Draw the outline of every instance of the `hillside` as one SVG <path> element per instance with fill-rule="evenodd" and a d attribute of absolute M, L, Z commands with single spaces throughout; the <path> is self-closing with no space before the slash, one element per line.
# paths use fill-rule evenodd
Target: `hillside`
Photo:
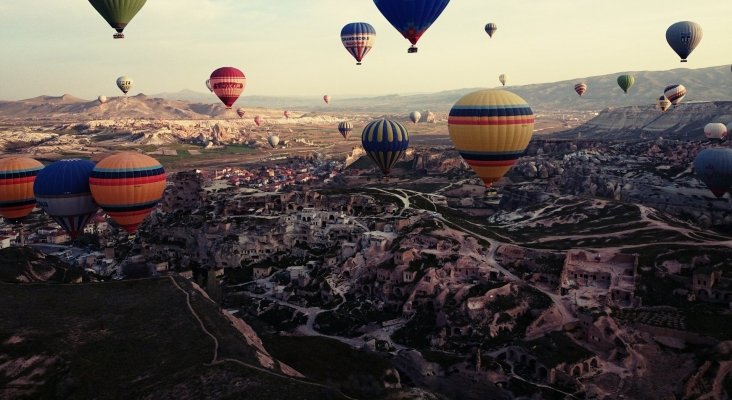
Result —
<path fill-rule="evenodd" d="M 157 399 L 251 398 L 264 399 L 299 398 L 303 399 L 342 398 L 335 389 L 309 382 L 293 369 L 271 358 L 254 332 L 243 322 L 225 317 L 216 306 L 186 280 L 167 277 L 156 279 L 80 285 L 21 285 L 1 284 L 0 301 L 4 306 L 0 311 L 0 398 L 67 399 L 86 399 L 91 398 L 122 399 L 142 398 Z"/>
<path fill-rule="evenodd" d="M 574 129 L 556 133 L 550 136 L 557 138 L 572 139 L 578 138 L 596 140 L 627 140 L 663 138 L 685 140 L 705 140 L 703 129 L 706 124 L 712 122 L 721 122 L 726 124 L 732 122 L 732 101 L 718 101 L 716 102 L 699 102 L 695 103 L 685 102 L 663 113 L 652 106 L 635 106 L 604 109 L 599 115 L 582 125 Z"/>

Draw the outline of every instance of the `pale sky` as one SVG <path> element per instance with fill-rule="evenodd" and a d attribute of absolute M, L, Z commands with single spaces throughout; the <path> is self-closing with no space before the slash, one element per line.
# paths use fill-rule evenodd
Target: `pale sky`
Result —
<path fill-rule="evenodd" d="M 732 0 L 452 0 L 442 15 L 420 40 L 418 54 L 407 54 L 408 42 L 385 20 L 371 0 L 149 0 L 125 31 L 126 39 L 112 40 L 113 30 L 86 0 L 0 0 L 0 99 L 9 100 L 68 93 L 90 100 L 100 94 L 119 96 L 114 80 L 120 75 L 129 75 L 136 82 L 130 94 L 172 92 L 184 89 L 206 92 L 204 81 L 216 67 L 235 66 L 247 75 L 246 95 L 343 96 L 397 94 L 497 86 L 499 73 L 509 74 L 512 85 L 548 82 L 633 70 L 666 70 L 680 67 L 699 68 L 732 63 Z M 341 44 L 339 34 L 343 24 L 360 21 L 371 23 L 377 31 L 376 45 L 359 67 Z M 702 25 L 705 37 L 684 65 L 664 40 L 667 26 L 681 20 L 692 20 Z M 499 29 L 491 40 L 483 31 L 486 22 L 495 22 Z"/>

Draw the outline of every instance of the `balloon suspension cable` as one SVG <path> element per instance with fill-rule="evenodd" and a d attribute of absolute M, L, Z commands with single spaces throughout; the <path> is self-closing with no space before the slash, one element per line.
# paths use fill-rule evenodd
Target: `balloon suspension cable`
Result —
<path fill-rule="evenodd" d="M 413 45 L 408 49 L 408 53 L 416 53 L 418 52 L 418 48 L 414 45 Z"/>
<path fill-rule="evenodd" d="M 115 33 L 113 36 L 114 39 L 124 39 L 124 34 L 120 32 L 121 33 Z"/>

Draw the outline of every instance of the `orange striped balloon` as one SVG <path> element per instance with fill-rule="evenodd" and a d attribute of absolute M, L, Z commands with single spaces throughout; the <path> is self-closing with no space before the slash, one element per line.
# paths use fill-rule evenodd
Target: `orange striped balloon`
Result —
<path fill-rule="evenodd" d="M 122 152 L 110 156 L 104 159 L 97 164 L 90 178 L 90 187 L 92 195 L 99 206 L 116 222 L 128 232 L 134 233 L 142 222 L 152 211 L 162 198 L 166 184 L 166 176 L 162 165 L 156 160 L 146 155 L 134 152 Z"/>
<path fill-rule="evenodd" d="M 43 164 L 31 158 L 23 157 L 13 157 L 0 160 L 0 215 L 10 222 L 15 223 L 19 222 L 30 214 L 36 204 L 33 187 L 36 176 L 40 170 L 44 168 Z"/>

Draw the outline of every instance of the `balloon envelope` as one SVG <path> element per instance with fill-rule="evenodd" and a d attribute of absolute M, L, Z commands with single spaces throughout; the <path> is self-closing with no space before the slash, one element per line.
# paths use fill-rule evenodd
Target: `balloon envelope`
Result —
<path fill-rule="evenodd" d="M 714 139 L 723 140 L 727 137 L 728 133 L 727 127 L 721 123 L 709 123 L 705 125 L 704 130 L 705 137 L 709 139 Z"/>
<path fill-rule="evenodd" d="M 260 126 L 263 121 L 263 118 L 261 116 L 257 115 L 256 117 L 255 115 L 254 121 L 257 126 Z"/>
<path fill-rule="evenodd" d="M 385 175 L 388 175 L 393 167 L 403 155 L 409 144 L 409 137 L 408 132 L 405 127 L 395 121 L 384 119 L 378 119 L 367 124 L 362 133 L 362 144 L 364 149 L 368 155 L 377 165 Z"/>
<path fill-rule="evenodd" d="M 499 75 L 499 81 L 501 82 L 502 86 L 506 86 L 505 85 L 508 79 L 508 76 L 506 74 L 503 74 Z"/>
<path fill-rule="evenodd" d="M 588 87 L 589 86 L 585 83 L 576 83 L 574 87 L 575 90 L 578 95 L 581 96 L 585 93 Z"/>
<path fill-rule="evenodd" d="M 119 89 L 126 95 L 130 90 L 133 84 L 133 80 L 130 77 L 126 76 L 119 76 L 121 77 L 117 78 L 116 83 Z"/>
<path fill-rule="evenodd" d="M 101 104 L 103 104 L 107 102 L 108 100 L 106 96 L 102 95 L 101 94 L 98 98 L 98 102 Z"/>
<path fill-rule="evenodd" d="M 289 119 L 291 115 L 291 112 L 287 110 L 286 109 L 283 113 L 284 117 L 287 119 Z"/>
<path fill-rule="evenodd" d="M 502 90 L 481 90 L 469 94 L 460 99 L 451 109 L 448 121 L 448 127 L 451 140 L 465 161 L 488 186 L 506 174 L 524 152 L 532 136 L 535 119 L 533 112 L 524 99 L 508 91 Z"/>
<path fill-rule="evenodd" d="M 152 211 L 162 198 L 166 184 L 166 176 L 162 165 L 156 160 L 146 155 L 134 152 L 122 152 L 106 157 L 97 164 L 92 172 L 89 182 L 91 193 L 97 204 L 116 222 L 129 233 L 135 232 L 140 224 Z"/>
<path fill-rule="evenodd" d="M 635 81 L 635 79 L 633 75 L 625 74 L 624 75 L 620 75 L 617 79 L 617 83 L 623 91 L 627 94 L 627 92 L 633 85 Z"/>
<path fill-rule="evenodd" d="M 12 223 L 19 222 L 29 215 L 35 206 L 36 202 L 33 192 L 33 185 L 37 175 L 43 168 L 43 164 L 31 158 L 23 157 L 12 157 L 10 158 L 0 159 L 0 216 Z"/>
<path fill-rule="evenodd" d="M 407 51 L 413 53 L 417 51 L 416 45 L 420 38 L 426 31 L 436 20 L 440 15 L 448 4 L 450 0 L 374 0 L 375 4 L 384 17 L 408 40 L 412 43 L 412 47 Z"/>
<path fill-rule="evenodd" d="M 353 129 L 353 125 L 351 122 L 347 121 L 342 121 L 344 122 L 339 123 L 338 128 L 339 131 L 342 136 L 347 140 L 349 136 Z"/>
<path fill-rule="evenodd" d="M 693 163 L 695 174 L 712 192 L 717 198 L 722 198 L 732 185 L 732 149 L 726 148 L 708 148 L 703 150 L 698 154 Z"/>
<path fill-rule="evenodd" d="M 664 112 L 671 106 L 671 103 L 665 95 L 663 95 L 659 97 L 657 104 L 663 113 Z"/>
<path fill-rule="evenodd" d="M 683 85 L 678 84 L 670 85 L 664 88 L 664 95 L 675 107 L 679 104 L 685 96 L 687 92 L 686 88 Z"/>
<path fill-rule="evenodd" d="M 267 140 L 271 147 L 275 147 L 279 144 L 280 140 L 279 136 L 277 135 L 270 135 Z"/>
<path fill-rule="evenodd" d="M 420 121 L 421 117 L 421 113 L 417 111 L 414 111 L 410 113 L 409 117 L 411 121 L 415 124 L 416 124 Z"/>
<path fill-rule="evenodd" d="M 210 84 L 213 91 L 226 107 L 229 110 L 244 90 L 246 85 L 246 78 L 243 72 L 236 68 L 232 67 L 222 67 L 212 72 L 210 76 Z"/>
<path fill-rule="evenodd" d="M 363 22 L 357 22 L 353 23 L 349 23 L 342 28 L 341 35 L 342 42 L 347 51 L 356 59 L 357 65 L 361 65 L 361 62 L 368 52 L 371 50 L 375 43 L 376 31 L 370 24 Z"/>
<path fill-rule="evenodd" d="M 485 30 L 489 37 L 492 37 L 493 35 L 497 30 L 498 29 L 496 24 L 494 23 L 489 23 L 485 25 Z"/>
<path fill-rule="evenodd" d="M 118 33 L 114 35 L 114 38 L 124 38 L 123 32 L 125 28 L 129 23 L 145 4 L 147 0 L 89 0 L 90 3 L 97 11 Z"/>
<path fill-rule="evenodd" d="M 329 104 L 330 100 L 330 96 L 329 95 L 325 95 L 324 94 L 323 99 L 326 104 Z"/>
<path fill-rule="evenodd" d="M 700 42 L 703 36 L 701 25 L 691 21 L 682 21 L 673 24 L 666 30 L 666 39 L 671 48 L 676 52 L 681 59 L 681 62 L 686 62 L 688 57 Z"/>
<path fill-rule="evenodd" d="M 246 114 L 246 110 L 245 110 L 242 108 L 238 108 L 236 111 L 238 116 L 241 118 L 243 118 Z"/>
<path fill-rule="evenodd" d="M 36 200 L 39 206 L 73 238 L 77 237 L 99 209 L 92 197 L 89 184 L 89 179 L 95 166 L 93 162 L 86 160 L 74 159 L 72 160 L 60 160 L 49 165 L 39 172 L 34 183 L 34 191 Z"/>

